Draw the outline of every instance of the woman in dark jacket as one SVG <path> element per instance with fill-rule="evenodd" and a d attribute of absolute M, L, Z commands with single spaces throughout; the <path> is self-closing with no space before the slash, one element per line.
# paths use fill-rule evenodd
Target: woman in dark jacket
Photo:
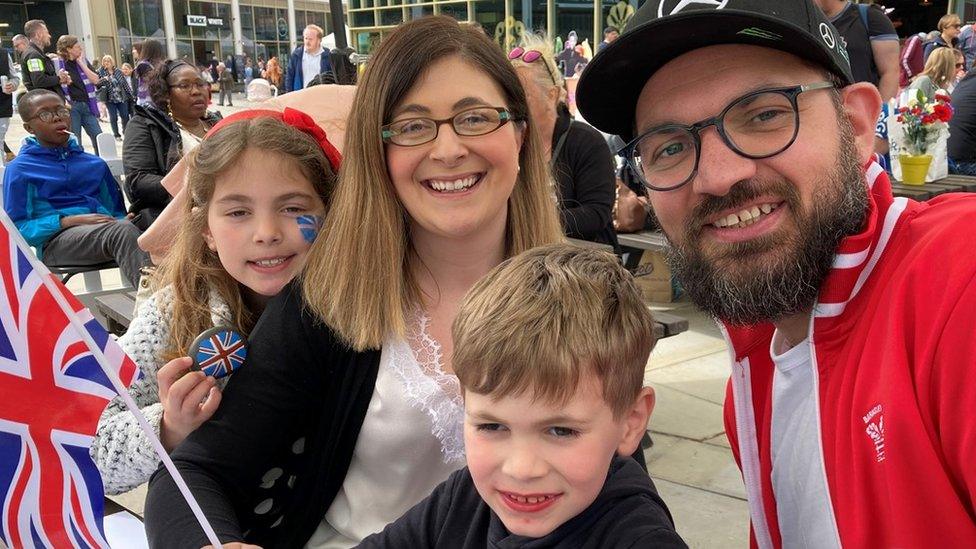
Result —
<path fill-rule="evenodd" d="M 220 118 L 219 113 L 210 113 L 206 111 L 210 96 L 209 84 L 202 80 L 198 69 L 183 61 L 166 61 L 150 74 L 148 83 L 152 103 L 144 106 L 137 105 L 126 130 L 123 146 L 123 164 L 125 176 L 124 190 L 131 205 L 130 211 L 136 216 L 132 222 L 145 231 L 170 200 L 171 196 L 161 184 L 162 179 L 185 154 L 194 147 Z"/>
<path fill-rule="evenodd" d="M 574 121 L 565 103 L 562 76 L 555 64 L 550 43 L 533 35 L 523 36 L 524 47 L 516 48 L 508 55 L 523 85 L 529 103 L 532 126 L 537 128 L 543 142 L 549 146 L 548 152 L 554 178 L 558 185 L 561 220 L 567 237 L 611 245 L 619 253 L 619 248 L 612 222 L 612 209 L 614 204 L 616 188 L 615 167 L 610 150 L 602 134 L 591 126 Z"/>

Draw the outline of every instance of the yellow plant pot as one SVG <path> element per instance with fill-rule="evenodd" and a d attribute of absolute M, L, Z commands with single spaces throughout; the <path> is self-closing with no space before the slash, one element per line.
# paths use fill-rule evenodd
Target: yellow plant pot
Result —
<path fill-rule="evenodd" d="M 926 176 L 932 160 L 932 155 L 909 155 L 903 154 L 899 156 L 902 173 L 902 183 L 912 185 L 923 185 L 926 180 Z"/>

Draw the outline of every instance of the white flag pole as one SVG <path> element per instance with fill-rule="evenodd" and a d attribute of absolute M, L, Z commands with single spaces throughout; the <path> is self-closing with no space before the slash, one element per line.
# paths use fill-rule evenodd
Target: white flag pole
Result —
<path fill-rule="evenodd" d="M 43 273 L 40 277 L 45 287 L 49 290 L 60 307 L 92 353 L 117 392 L 122 398 L 151 442 L 156 452 L 169 472 L 198 521 L 205 534 L 215 549 L 221 549 L 222 545 L 208 520 L 152 428 L 114 370 L 107 366 L 108 362 L 101 349 L 94 341 L 65 298 L 57 284 L 52 278 L 48 269 L 32 252 L 24 239 L 5 211 L 0 210 L 0 220 L 36 272 Z"/>

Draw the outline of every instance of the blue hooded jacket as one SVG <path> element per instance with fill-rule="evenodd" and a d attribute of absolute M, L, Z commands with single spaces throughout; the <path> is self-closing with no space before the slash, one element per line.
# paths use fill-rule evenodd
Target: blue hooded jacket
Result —
<path fill-rule="evenodd" d="M 17 157 L 6 168 L 3 179 L 3 208 L 29 244 L 37 249 L 39 258 L 46 242 L 61 230 L 60 218 L 73 215 L 97 213 L 125 219 L 126 213 L 120 190 L 105 160 L 84 151 L 73 135 L 64 147 L 50 148 L 40 145 L 34 137 L 26 138 Z"/>

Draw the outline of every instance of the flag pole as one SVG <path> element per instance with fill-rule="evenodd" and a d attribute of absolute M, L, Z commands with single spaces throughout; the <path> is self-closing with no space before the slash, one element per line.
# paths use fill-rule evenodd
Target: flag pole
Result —
<path fill-rule="evenodd" d="M 34 270 L 45 275 L 40 276 L 43 284 L 49 290 L 59 306 L 92 353 L 117 392 L 122 398 L 151 442 L 157 454 L 172 477 L 210 542 L 215 549 L 222 549 L 222 545 L 200 506 L 194 497 L 152 428 L 113 369 L 106 366 L 108 362 L 101 349 L 94 341 L 73 310 L 47 268 L 32 252 L 24 239 L 5 211 L 0 210 L 0 220 Z"/>

